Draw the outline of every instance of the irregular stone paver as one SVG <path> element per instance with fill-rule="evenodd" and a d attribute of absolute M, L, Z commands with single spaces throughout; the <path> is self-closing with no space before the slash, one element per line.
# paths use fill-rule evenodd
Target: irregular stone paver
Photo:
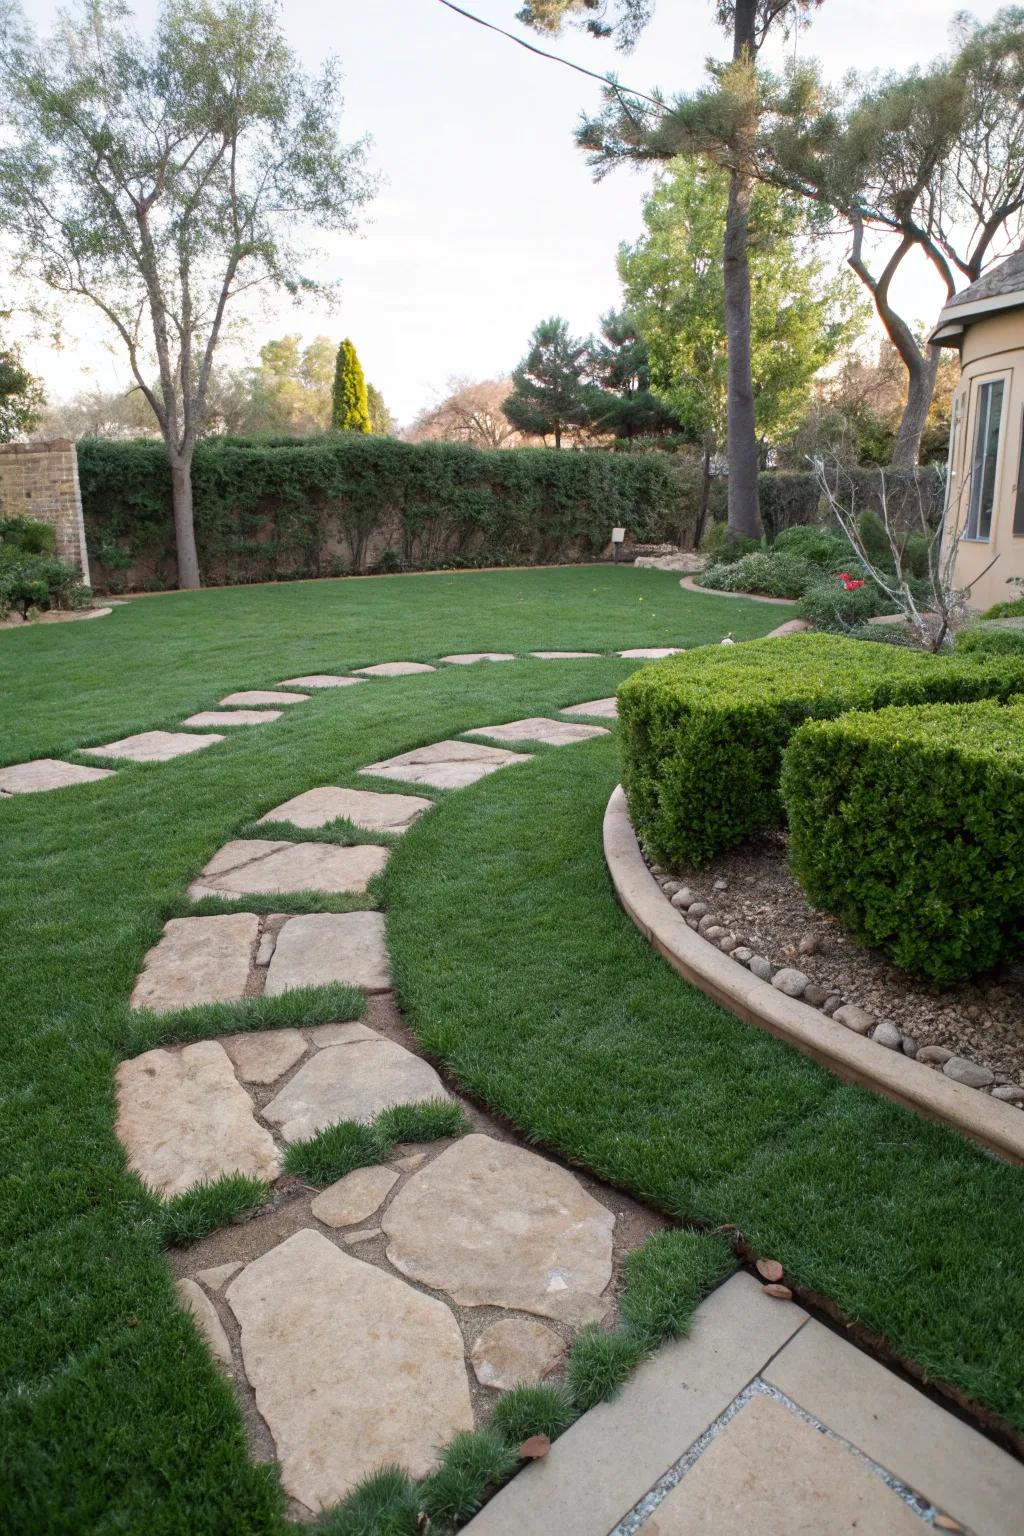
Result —
<path fill-rule="evenodd" d="M 399 662 L 382 663 L 354 669 L 355 674 L 376 677 L 390 677 L 432 672 L 437 669 L 430 665 L 421 663 L 398 661 Z"/>
<path fill-rule="evenodd" d="M 308 695 L 302 693 L 273 690 L 263 690 L 255 689 L 234 692 L 219 700 L 220 705 L 225 706 L 243 705 L 248 706 L 283 705 L 307 701 Z"/>
<path fill-rule="evenodd" d="M 98 755 L 113 758 L 123 758 L 139 762 L 162 762 L 199 751 L 225 739 L 221 734 L 198 735 L 190 733 L 155 730 L 137 734 L 97 747 L 80 749 L 89 755 Z M 219 722 L 202 720 L 197 716 L 187 723 L 206 724 Z"/>
<path fill-rule="evenodd" d="M 250 1264 L 228 1287 L 227 1298 L 240 1324 L 243 1362 L 259 1408 L 274 1438 L 285 1489 L 313 1511 L 341 1499 L 357 1482 L 386 1463 L 398 1463 L 416 1479 L 425 1475 L 436 1465 L 437 1448 L 474 1423 L 459 1327 L 447 1307 L 377 1267 L 340 1250 L 323 1235 L 304 1228 Z"/>
<path fill-rule="evenodd" d="M 285 821 L 302 828 L 320 828 L 343 817 L 362 830 L 404 832 L 420 816 L 433 807 L 434 802 L 423 797 L 391 794 L 329 786 L 323 786 L 296 796 L 270 811 L 260 818 L 261 823 Z"/>
<path fill-rule="evenodd" d="M 244 995 L 253 949 L 257 939 L 260 918 L 251 912 L 222 915 L 168 920 L 161 939 L 148 953 L 132 994 L 131 1006 L 161 1012 L 188 1007 L 201 1003 L 238 1001 Z"/>
<path fill-rule="evenodd" d="M 384 1214 L 382 1225 L 388 1238 L 387 1257 L 401 1272 L 431 1287 L 449 1293 L 460 1305 L 495 1305 L 526 1311 L 576 1324 L 603 1318 L 611 1301 L 601 1297 L 611 1278 L 613 1214 L 587 1193 L 573 1175 L 527 1150 L 478 1133 L 463 1137 L 406 1182 Z"/>
<path fill-rule="evenodd" d="M 281 687 L 314 688 L 335 688 L 351 686 L 361 682 L 360 678 L 319 673 L 282 680 Z"/>
<path fill-rule="evenodd" d="M 237 1082 L 226 1052 L 217 1041 L 201 1041 L 175 1052 L 157 1048 L 120 1064 L 116 1075 L 118 1102 L 116 1133 L 127 1151 L 129 1165 L 153 1191 L 165 1197 L 180 1193 L 199 1182 L 215 1180 L 225 1174 L 240 1173 L 270 1180 L 276 1177 L 280 1168 L 279 1155 L 271 1135 L 255 1121 L 250 1097 Z"/>
<path fill-rule="evenodd" d="M 224 1285 L 242 1266 L 242 1261 L 230 1261 L 223 1264 L 197 1271 L 194 1278 L 199 1281 L 210 1290 L 220 1290 Z"/>
<path fill-rule="evenodd" d="M 310 1209 L 313 1215 L 324 1224 L 335 1228 L 354 1225 L 367 1219 L 376 1212 L 398 1180 L 399 1174 L 386 1167 L 379 1166 L 355 1169 L 325 1190 L 312 1201 Z"/>
<path fill-rule="evenodd" d="M 321 842 L 295 842 L 258 839 L 240 839 L 228 843 L 216 853 L 187 891 L 192 900 L 208 896 L 240 897 L 254 893 L 277 894 L 313 891 L 324 893 L 365 893 L 368 881 L 383 870 L 389 856 L 388 848 L 372 845 L 343 847 Z"/>
<path fill-rule="evenodd" d="M 921 1536 L 922 1522 L 889 1487 L 840 1442 L 825 1435 L 774 1399 L 757 1395 L 742 1406 L 641 1528 L 645 1536 L 723 1536 L 723 1532 L 784 1531 L 790 1536 L 861 1536 L 867 1533 L 889 1536 Z"/>
<path fill-rule="evenodd" d="M 483 661 L 510 661 L 516 659 L 514 653 L 480 652 L 474 653 L 459 653 L 445 656 L 440 659 L 444 662 L 456 665 L 469 665 Z"/>
<path fill-rule="evenodd" d="M 541 717 L 532 717 L 500 725 L 473 729 L 472 734 L 483 735 L 499 740 L 540 742 L 552 746 L 561 746 L 578 742 L 596 736 L 609 734 L 606 727 L 578 724 Z"/>
<path fill-rule="evenodd" d="M 792 619 L 778 626 L 769 632 L 765 638 L 777 638 L 807 631 L 812 627 L 808 621 L 801 619 Z"/>
<path fill-rule="evenodd" d="M 599 657 L 601 653 L 590 651 L 556 651 L 539 650 L 531 652 L 532 656 L 539 659 L 570 659 Z"/>
<path fill-rule="evenodd" d="M 591 716 L 613 718 L 618 718 L 617 699 L 613 695 L 612 697 L 581 703 L 561 710 L 560 714 Z"/>
<path fill-rule="evenodd" d="M 563 1355 L 565 1344 L 558 1334 L 541 1323 L 528 1319 L 510 1318 L 501 1320 L 483 1331 L 474 1344 L 470 1356 L 475 1375 L 482 1385 L 507 1390 L 518 1384 L 537 1385 Z"/>
<path fill-rule="evenodd" d="M 0 769 L 0 797 L 53 790 L 114 776 L 114 770 L 99 769 L 52 759 L 39 759 Z"/>
<path fill-rule="evenodd" d="M 509 765 L 530 761 L 530 756 L 466 741 L 445 740 L 369 765 L 359 771 L 364 774 L 395 780 L 422 783 L 441 788 L 460 788 L 469 786 L 490 773 Z"/>
<path fill-rule="evenodd" d="M 383 1109 L 393 1105 L 450 1098 L 435 1070 L 425 1061 L 389 1039 L 372 1042 L 358 1042 L 321 1049 L 308 1060 L 263 1110 L 263 1119 L 278 1126 L 287 1143 L 306 1138 L 322 1128 L 345 1119 L 367 1124 Z"/>
<path fill-rule="evenodd" d="M 186 726 L 209 727 L 252 725 L 272 722 L 280 718 L 281 711 L 276 709 L 239 709 L 226 710 L 210 710 L 198 712 L 182 722 Z"/>
<path fill-rule="evenodd" d="M 358 1022 L 340 1022 L 311 1027 L 307 1032 L 314 1048 L 322 1048 L 330 1045 L 347 1044 L 362 1040 L 378 1040 L 383 1038 L 378 1032 Z"/>
<path fill-rule="evenodd" d="M 339 983 L 361 988 L 372 994 L 390 989 L 390 971 L 385 939 L 385 923 L 382 913 L 361 911 L 342 914 L 311 914 L 291 918 L 281 930 L 267 976 L 265 994 L 273 996 L 294 988 Z"/>
<path fill-rule="evenodd" d="M 617 656 L 628 659 L 661 659 L 673 655 L 681 653 L 683 648 L 675 647 L 664 647 L 660 648 L 637 648 L 618 651 Z"/>
<path fill-rule="evenodd" d="M 176 1290 L 183 1305 L 192 1315 L 212 1355 L 221 1364 L 231 1364 L 231 1347 L 225 1331 L 213 1303 L 193 1279 L 181 1279 L 176 1282 Z"/>
<path fill-rule="evenodd" d="M 260 1085 L 270 1084 L 299 1061 L 307 1049 L 306 1041 L 296 1028 L 241 1033 L 225 1038 L 222 1042 L 235 1068 L 237 1074 L 243 1081 Z"/>

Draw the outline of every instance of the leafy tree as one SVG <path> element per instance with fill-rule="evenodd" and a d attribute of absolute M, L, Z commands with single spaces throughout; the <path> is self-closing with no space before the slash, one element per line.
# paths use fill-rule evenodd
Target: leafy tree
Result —
<path fill-rule="evenodd" d="M 12 344 L 5 345 L 0 340 L 0 442 L 9 442 L 27 435 L 34 429 L 41 416 L 45 398 L 41 384 L 23 365 L 18 347 Z"/>
<path fill-rule="evenodd" d="M 728 176 L 720 170 L 688 159 L 676 161 L 644 203 L 645 234 L 633 245 L 620 248 L 619 265 L 627 307 L 648 347 L 651 383 L 703 451 L 704 487 L 702 506 L 706 509 L 712 461 L 728 428 L 730 379 L 724 265 L 720 234 L 729 196 Z M 757 437 L 763 458 L 765 449 L 795 425 L 811 397 L 813 377 L 849 340 L 860 318 L 853 281 L 847 273 L 829 277 L 808 244 L 809 226 L 804 202 L 773 187 L 754 186 L 748 220 L 752 285 L 751 360 Z"/>
<path fill-rule="evenodd" d="M 240 294 L 259 288 L 306 292 L 318 286 L 302 274 L 300 236 L 308 228 L 347 229 L 369 190 L 362 168 L 363 145 L 344 146 L 337 137 L 338 73 L 332 62 L 315 78 L 305 74 L 282 33 L 274 0 L 162 0 L 152 40 L 130 30 L 121 0 L 80 0 L 50 41 L 39 43 L 6 6 L 0 15 L 0 96 L 8 129 L 0 150 L 0 228 L 16 251 L 18 269 L 63 297 L 88 301 L 105 316 L 126 352 L 133 376 L 156 417 L 170 463 L 179 585 L 196 588 L 200 578 L 193 523 L 191 468 L 195 444 L 204 424 L 212 365 L 230 307 Z"/>
<path fill-rule="evenodd" d="M 361 364 L 353 344 L 347 337 L 338 348 L 334 376 L 331 418 L 332 428 L 336 430 L 371 433 L 371 423 L 367 387 Z"/>
<path fill-rule="evenodd" d="M 483 449 L 503 449 L 523 443 L 523 435 L 506 416 L 503 406 L 511 387 L 511 379 L 472 380 L 456 378 L 448 381 L 448 394 L 436 404 L 421 411 L 405 435 L 407 440 L 413 442 L 439 441 L 456 442 Z"/>
<path fill-rule="evenodd" d="M 586 371 L 589 383 L 585 397 L 587 424 L 595 431 L 626 439 L 677 432 L 681 426 L 673 411 L 652 391 L 650 362 L 647 344 L 627 311 L 612 311 L 601 318 L 601 336 L 589 343 L 586 361 Z"/>
<path fill-rule="evenodd" d="M 395 435 L 396 425 L 389 409 L 380 391 L 372 383 L 367 383 L 367 398 L 371 432 L 376 435 L 389 436 Z"/>
<path fill-rule="evenodd" d="M 512 374 L 512 388 L 502 407 L 505 415 L 515 428 L 528 435 L 546 437 L 553 435 L 556 449 L 561 448 L 564 429 L 583 423 L 587 413 L 583 380 L 588 343 L 571 335 L 566 319 L 556 316 L 539 323 L 533 333 L 529 350 Z"/>
<path fill-rule="evenodd" d="M 669 161 L 681 153 L 707 152 L 723 140 L 723 122 L 728 122 L 728 152 L 721 159 L 729 174 L 723 261 L 728 356 L 728 517 L 731 537 L 759 536 L 761 529 L 758 495 L 758 456 L 751 362 L 750 310 L 751 296 L 748 238 L 754 155 L 760 122 L 755 59 L 772 31 L 798 25 L 822 0 L 714 0 L 716 18 L 732 37 L 732 63 L 715 71 L 716 91 L 676 101 L 670 111 L 661 96 L 641 98 L 611 81 L 606 91 L 606 110 L 596 119 L 583 122 L 577 141 L 589 151 L 598 175 L 623 161 Z M 594 36 L 615 36 L 621 48 L 630 49 L 654 12 L 654 0 L 528 0 L 519 18 L 542 30 L 555 31 L 565 19 L 579 19 Z"/>

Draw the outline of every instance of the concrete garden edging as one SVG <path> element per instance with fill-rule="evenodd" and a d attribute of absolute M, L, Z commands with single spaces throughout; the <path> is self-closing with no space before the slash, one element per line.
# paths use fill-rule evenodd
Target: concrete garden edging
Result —
<path fill-rule="evenodd" d="M 1019 1110 L 956 1082 L 910 1058 L 888 1051 L 757 977 L 691 929 L 682 914 L 671 905 L 647 867 L 630 820 L 624 790 L 618 785 L 609 800 L 603 823 L 604 856 L 618 899 L 635 926 L 684 979 L 689 981 L 742 1020 L 762 1028 L 826 1066 L 843 1080 L 865 1086 L 923 1115 L 948 1125 L 1011 1162 L 1024 1163 L 1024 1117 Z"/>
<path fill-rule="evenodd" d="M 776 598 L 767 595 L 719 590 L 698 585 L 693 576 L 688 575 L 681 578 L 679 585 L 683 590 L 700 595 L 707 595 L 715 597 L 729 598 L 790 607 L 794 607 L 798 599 Z"/>

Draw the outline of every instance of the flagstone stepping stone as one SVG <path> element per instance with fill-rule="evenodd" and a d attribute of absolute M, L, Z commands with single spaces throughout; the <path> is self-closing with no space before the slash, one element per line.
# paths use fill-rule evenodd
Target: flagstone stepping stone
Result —
<path fill-rule="evenodd" d="M 354 1225 L 367 1219 L 376 1212 L 399 1178 L 399 1174 L 384 1166 L 355 1169 L 326 1189 L 312 1201 L 310 1209 L 313 1215 L 326 1225 L 336 1228 Z"/>
<path fill-rule="evenodd" d="M 399 661 L 372 665 L 354 669 L 355 674 L 373 677 L 390 677 L 433 672 L 437 669 L 431 665 L 419 663 Z"/>
<path fill-rule="evenodd" d="M 194 1278 L 199 1281 L 210 1290 L 220 1290 L 224 1285 L 242 1266 L 242 1261 L 230 1261 L 223 1264 L 197 1271 Z"/>
<path fill-rule="evenodd" d="M 288 1143 L 307 1138 L 323 1128 L 346 1119 L 369 1124 L 381 1110 L 395 1105 L 450 1098 L 435 1070 L 426 1061 L 386 1037 L 374 1042 L 359 1042 L 324 1048 L 311 1057 L 264 1108 L 263 1119 L 279 1127 L 283 1139 Z"/>
<path fill-rule="evenodd" d="M 273 841 L 264 839 L 240 839 L 231 841 L 218 851 L 187 890 L 194 901 L 209 896 L 240 897 L 254 893 L 276 894 L 312 891 L 323 893 L 365 893 L 368 881 L 384 869 L 390 849 L 368 844 L 344 847 L 322 842 Z"/>
<path fill-rule="evenodd" d="M 602 1296 L 611 1279 L 614 1215 L 587 1193 L 573 1175 L 527 1149 L 472 1133 L 452 1145 L 408 1180 L 382 1217 L 390 1263 L 412 1279 L 449 1294 L 460 1306 L 494 1305 L 578 1324 L 602 1319 L 611 1302 Z"/>
<path fill-rule="evenodd" d="M 18 794 L 47 791 L 95 781 L 114 776 L 114 770 L 99 769 L 52 759 L 40 759 L 0 769 L 0 797 L 12 796 Z"/>
<path fill-rule="evenodd" d="M 162 762 L 200 751 L 226 738 L 219 734 L 198 735 L 190 733 L 155 730 L 137 734 L 101 746 L 79 749 L 90 755 L 98 755 L 113 758 L 124 758 L 139 762 Z M 193 717 L 188 723 L 204 724 L 220 722 Z"/>
<path fill-rule="evenodd" d="M 560 1336 L 545 1325 L 530 1319 L 505 1318 L 484 1330 L 473 1345 L 470 1357 L 475 1375 L 482 1385 L 503 1390 L 510 1389 L 518 1384 L 533 1385 L 539 1384 L 561 1357 L 566 1347 Z"/>
<path fill-rule="evenodd" d="M 340 983 L 360 988 L 369 993 L 388 991 L 391 985 L 383 913 L 360 911 L 344 914 L 324 913 L 292 917 L 281 929 L 267 976 L 265 995 L 274 996 L 295 988 Z"/>
<path fill-rule="evenodd" d="M 226 1174 L 239 1173 L 272 1181 L 280 1171 L 280 1157 L 270 1133 L 256 1122 L 250 1097 L 238 1083 L 224 1047 L 214 1040 L 195 1043 L 175 1052 L 157 1048 L 120 1064 L 116 1076 L 118 1106 L 116 1132 L 128 1155 L 128 1164 L 154 1193 L 167 1197 Z"/>
<path fill-rule="evenodd" d="M 314 1512 L 343 1498 L 355 1484 L 385 1463 L 398 1463 L 414 1478 L 425 1477 L 437 1463 L 437 1448 L 474 1424 L 460 1330 L 450 1309 L 389 1273 L 342 1250 L 320 1233 L 303 1228 L 250 1264 L 229 1285 L 226 1297 L 240 1324 L 242 1360 L 259 1410 L 273 1435 L 285 1490 Z"/>
<path fill-rule="evenodd" d="M 496 662 L 501 661 L 511 661 L 516 659 L 514 653 L 478 652 L 476 653 L 461 653 L 445 656 L 440 659 L 444 662 L 456 665 L 469 665 L 484 661 Z"/>
<path fill-rule="evenodd" d="M 242 1081 L 259 1085 L 270 1084 L 291 1068 L 306 1053 L 307 1045 L 301 1033 L 296 1029 L 271 1030 L 246 1032 L 227 1037 L 221 1042 L 234 1065 L 237 1075 Z"/>
<path fill-rule="evenodd" d="M 254 689 L 234 692 L 218 701 L 223 706 L 244 705 L 248 706 L 285 705 L 308 700 L 308 695 L 294 692 L 287 692 L 269 689 L 265 690 Z"/>
<path fill-rule="evenodd" d="M 560 746 L 571 744 L 597 736 L 609 734 L 607 728 L 539 717 L 532 717 L 500 725 L 473 729 L 472 734 L 481 734 L 499 740 L 540 742 L 547 745 Z"/>
<path fill-rule="evenodd" d="M 213 1304 L 197 1283 L 189 1278 L 176 1281 L 176 1290 L 183 1305 L 192 1315 L 214 1359 L 222 1364 L 231 1365 L 231 1347 L 226 1333 Z"/>
<path fill-rule="evenodd" d="M 161 940 L 147 955 L 131 996 L 131 1007 L 164 1012 L 206 1003 L 239 1001 L 244 995 L 252 954 L 258 935 L 260 918 L 251 912 L 177 919 L 166 922 Z"/>
<path fill-rule="evenodd" d="M 364 774 L 395 780 L 421 783 L 441 788 L 466 788 L 485 776 L 506 766 L 529 761 L 531 756 L 466 741 L 445 740 L 369 765 L 359 771 Z"/>
<path fill-rule="evenodd" d="M 337 688 L 357 685 L 363 679 L 332 674 L 312 674 L 304 676 L 282 680 L 281 687 L 314 688 Z"/>
<path fill-rule="evenodd" d="M 323 786 L 296 796 L 262 816 L 261 823 L 285 821 L 302 828 L 320 828 L 342 818 L 363 830 L 402 833 L 425 812 L 433 807 L 434 801 L 421 797 L 327 786 Z"/>
<path fill-rule="evenodd" d="M 321 1048 L 332 1045 L 347 1044 L 365 1040 L 378 1040 L 384 1037 L 374 1030 L 358 1022 L 342 1022 L 314 1026 L 308 1029 L 307 1034 L 314 1048 Z"/>
<path fill-rule="evenodd" d="M 659 648 L 637 648 L 618 651 L 617 656 L 629 659 L 661 659 L 676 654 L 680 654 L 683 648 L 675 647 L 663 647 Z"/>
<path fill-rule="evenodd" d="M 530 654 L 537 659 L 570 659 L 599 657 L 601 653 L 590 651 L 535 651 Z"/>
<path fill-rule="evenodd" d="M 561 714 L 614 718 L 618 717 L 617 699 L 613 696 L 603 699 L 590 701 L 566 708 L 560 711 Z"/>
<path fill-rule="evenodd" d="M 199 712 L 187 718 L 182 724 L 195 727 L 252 725 L 271 722 L 280 718 L 282 712 L 277 709 L 246 709 L 241 708 L 229 710 L 209 710 Z"/>

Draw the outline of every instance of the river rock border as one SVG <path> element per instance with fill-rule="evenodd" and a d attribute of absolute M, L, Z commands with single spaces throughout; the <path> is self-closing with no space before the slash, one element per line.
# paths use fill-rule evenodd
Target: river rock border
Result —
<path fill-rule="evenodd" d="M 1019 1102 L 1002 1093 L 993 1073 L 939 1046 L 926 1046 L 905 1054 L 902 1034 L 894 1026 L 834 994 L 815 1000 L 821 991 L 806 974 L 789 966 L 775 967 L 767 957 L 757 955 L 716 919 L 708 904 L 696 900 L 682 884 L 646 862 L 630 822 L 625 794 L 619 785 L 608 802 L 603 831 L 605 860 L 620 902 L 636 926 L 677 972 L 740 1018 L 765 1029 L 822 1063 L 843 1079 L 869 1087 L 930 1118 L 944 1122 L 1012 1162 L 1024 1162 L 1024 1123 Z"/>

